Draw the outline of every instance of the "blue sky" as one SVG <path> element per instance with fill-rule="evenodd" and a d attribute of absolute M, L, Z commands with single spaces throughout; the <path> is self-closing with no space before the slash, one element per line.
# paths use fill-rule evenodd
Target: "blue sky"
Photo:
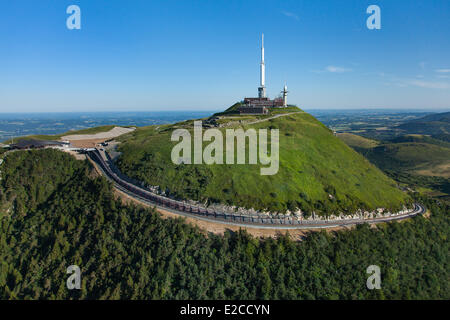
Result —
<path fill-rule="evenodd" d="M 0 5 L 0 112 L 103 111 L 148 110 L 221 110 L 246 96 L 256 96 L 259 79 L 260 33 L 265 34 L 267 92 L 270 97 L 277 96 L 286 80 L 289 91 L 288 101 L 306 109 L 327 108 L 418 108 L 423 109 L 450 108 L 450 0 L 376 0 L 314 1 L 310 0 L 280 1 L 187 1 L 47 0 L 11 1 L 1 0 Z M 76 3 L 81 9 L 81 30 L 69 30 L 66 26 L 66 7 Z M 369 30 L 366 26 L 366 7 L 376 3 L 381 9 L 381 30 Z"/>

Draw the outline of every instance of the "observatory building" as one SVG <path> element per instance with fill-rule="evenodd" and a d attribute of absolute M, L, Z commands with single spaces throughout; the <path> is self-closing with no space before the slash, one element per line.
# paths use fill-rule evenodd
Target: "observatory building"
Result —
<path fill-rule="evenodd" d="M 261 51 L 260 74 L 260 85 L 258 88 L 258 97 L 248 97 L 244 98 L 244 106 L 239 107 L 238 110 L 240 114 L 268 114 L 268 108 L 274 108 L 287 107 L 287 92 L 288 94 L 286 83 L 280 96 L 272 100 L 269 99 L 266 94 L 265 79 L 265 71 L 264 48 L 264 34 L 262 34 Z"/>

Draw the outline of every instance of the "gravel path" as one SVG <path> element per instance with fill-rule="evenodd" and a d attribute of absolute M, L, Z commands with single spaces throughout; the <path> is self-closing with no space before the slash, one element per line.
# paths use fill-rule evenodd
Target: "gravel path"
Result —
<path fill-rule="evenodd" d="M 109 131 L 105 132 L 102 132 L 94 134 L 84 134 L 72 135 L 64 136 L 60 139 L 65 140 L 84 140 L 109 139 L 114 138 L 133 131 L 137 128 L 133 128 L 115 127 Z"/>

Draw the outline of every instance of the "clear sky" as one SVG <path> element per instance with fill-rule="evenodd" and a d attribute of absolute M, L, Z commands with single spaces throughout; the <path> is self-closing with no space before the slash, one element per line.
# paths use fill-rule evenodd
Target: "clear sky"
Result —
<path fill-rule="evenodd" d="M 98 111 L 153 110 L 214 110 L 223 109 L 246 96 L 256 96 L 259 83 L 260 33 L 265 33 L 266 84 L 269 97 L 277 96 L 286 80 L 289 92 L 288 101 L 306 109 L 321 108 L 417 108 L 425 109 L 450 108 L 450 0 L 366 0 L 324 1 L 300 0 L 288 1 L 212 0 L 208 1 L 90 0 L 21 0 L 11 1 L 1 0 L 0 8 L 0 112 Z M 81 30 L 70 30 L 66 27 L 67 7 L 76 3 L 81 9 Z M 367 7 L 376 3 L 381 9 L 381 30 L 370 30 L 366 27 Z"/>

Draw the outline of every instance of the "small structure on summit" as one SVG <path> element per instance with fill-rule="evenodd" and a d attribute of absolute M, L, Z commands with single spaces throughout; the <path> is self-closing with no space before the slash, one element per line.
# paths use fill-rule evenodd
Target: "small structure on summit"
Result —
<path fill-rule="evenodd" d="M 264 45 L 264 34 L 262 34 L 261 60 L 260 67 L 260 85 L 258 88 L 258 97 L 244 98 L 244 105 L 237 109 L 240 114 L 266 114 L 269 112 L 268 108 L 278 108 L 287 107 L 287 92 L 288 94 L 286 83 L 281 93 L 282 95 L 272 100 L 271 100 L 266 96 L 265 77 Z"/>
<path fill-rule="evenodd" d="M 287 86 L 285 82 L 285 84 L 282 92 L 283 98 L 283 107 L 287 107 L 287 95 L 288 91 L 287 90 Z"/>

